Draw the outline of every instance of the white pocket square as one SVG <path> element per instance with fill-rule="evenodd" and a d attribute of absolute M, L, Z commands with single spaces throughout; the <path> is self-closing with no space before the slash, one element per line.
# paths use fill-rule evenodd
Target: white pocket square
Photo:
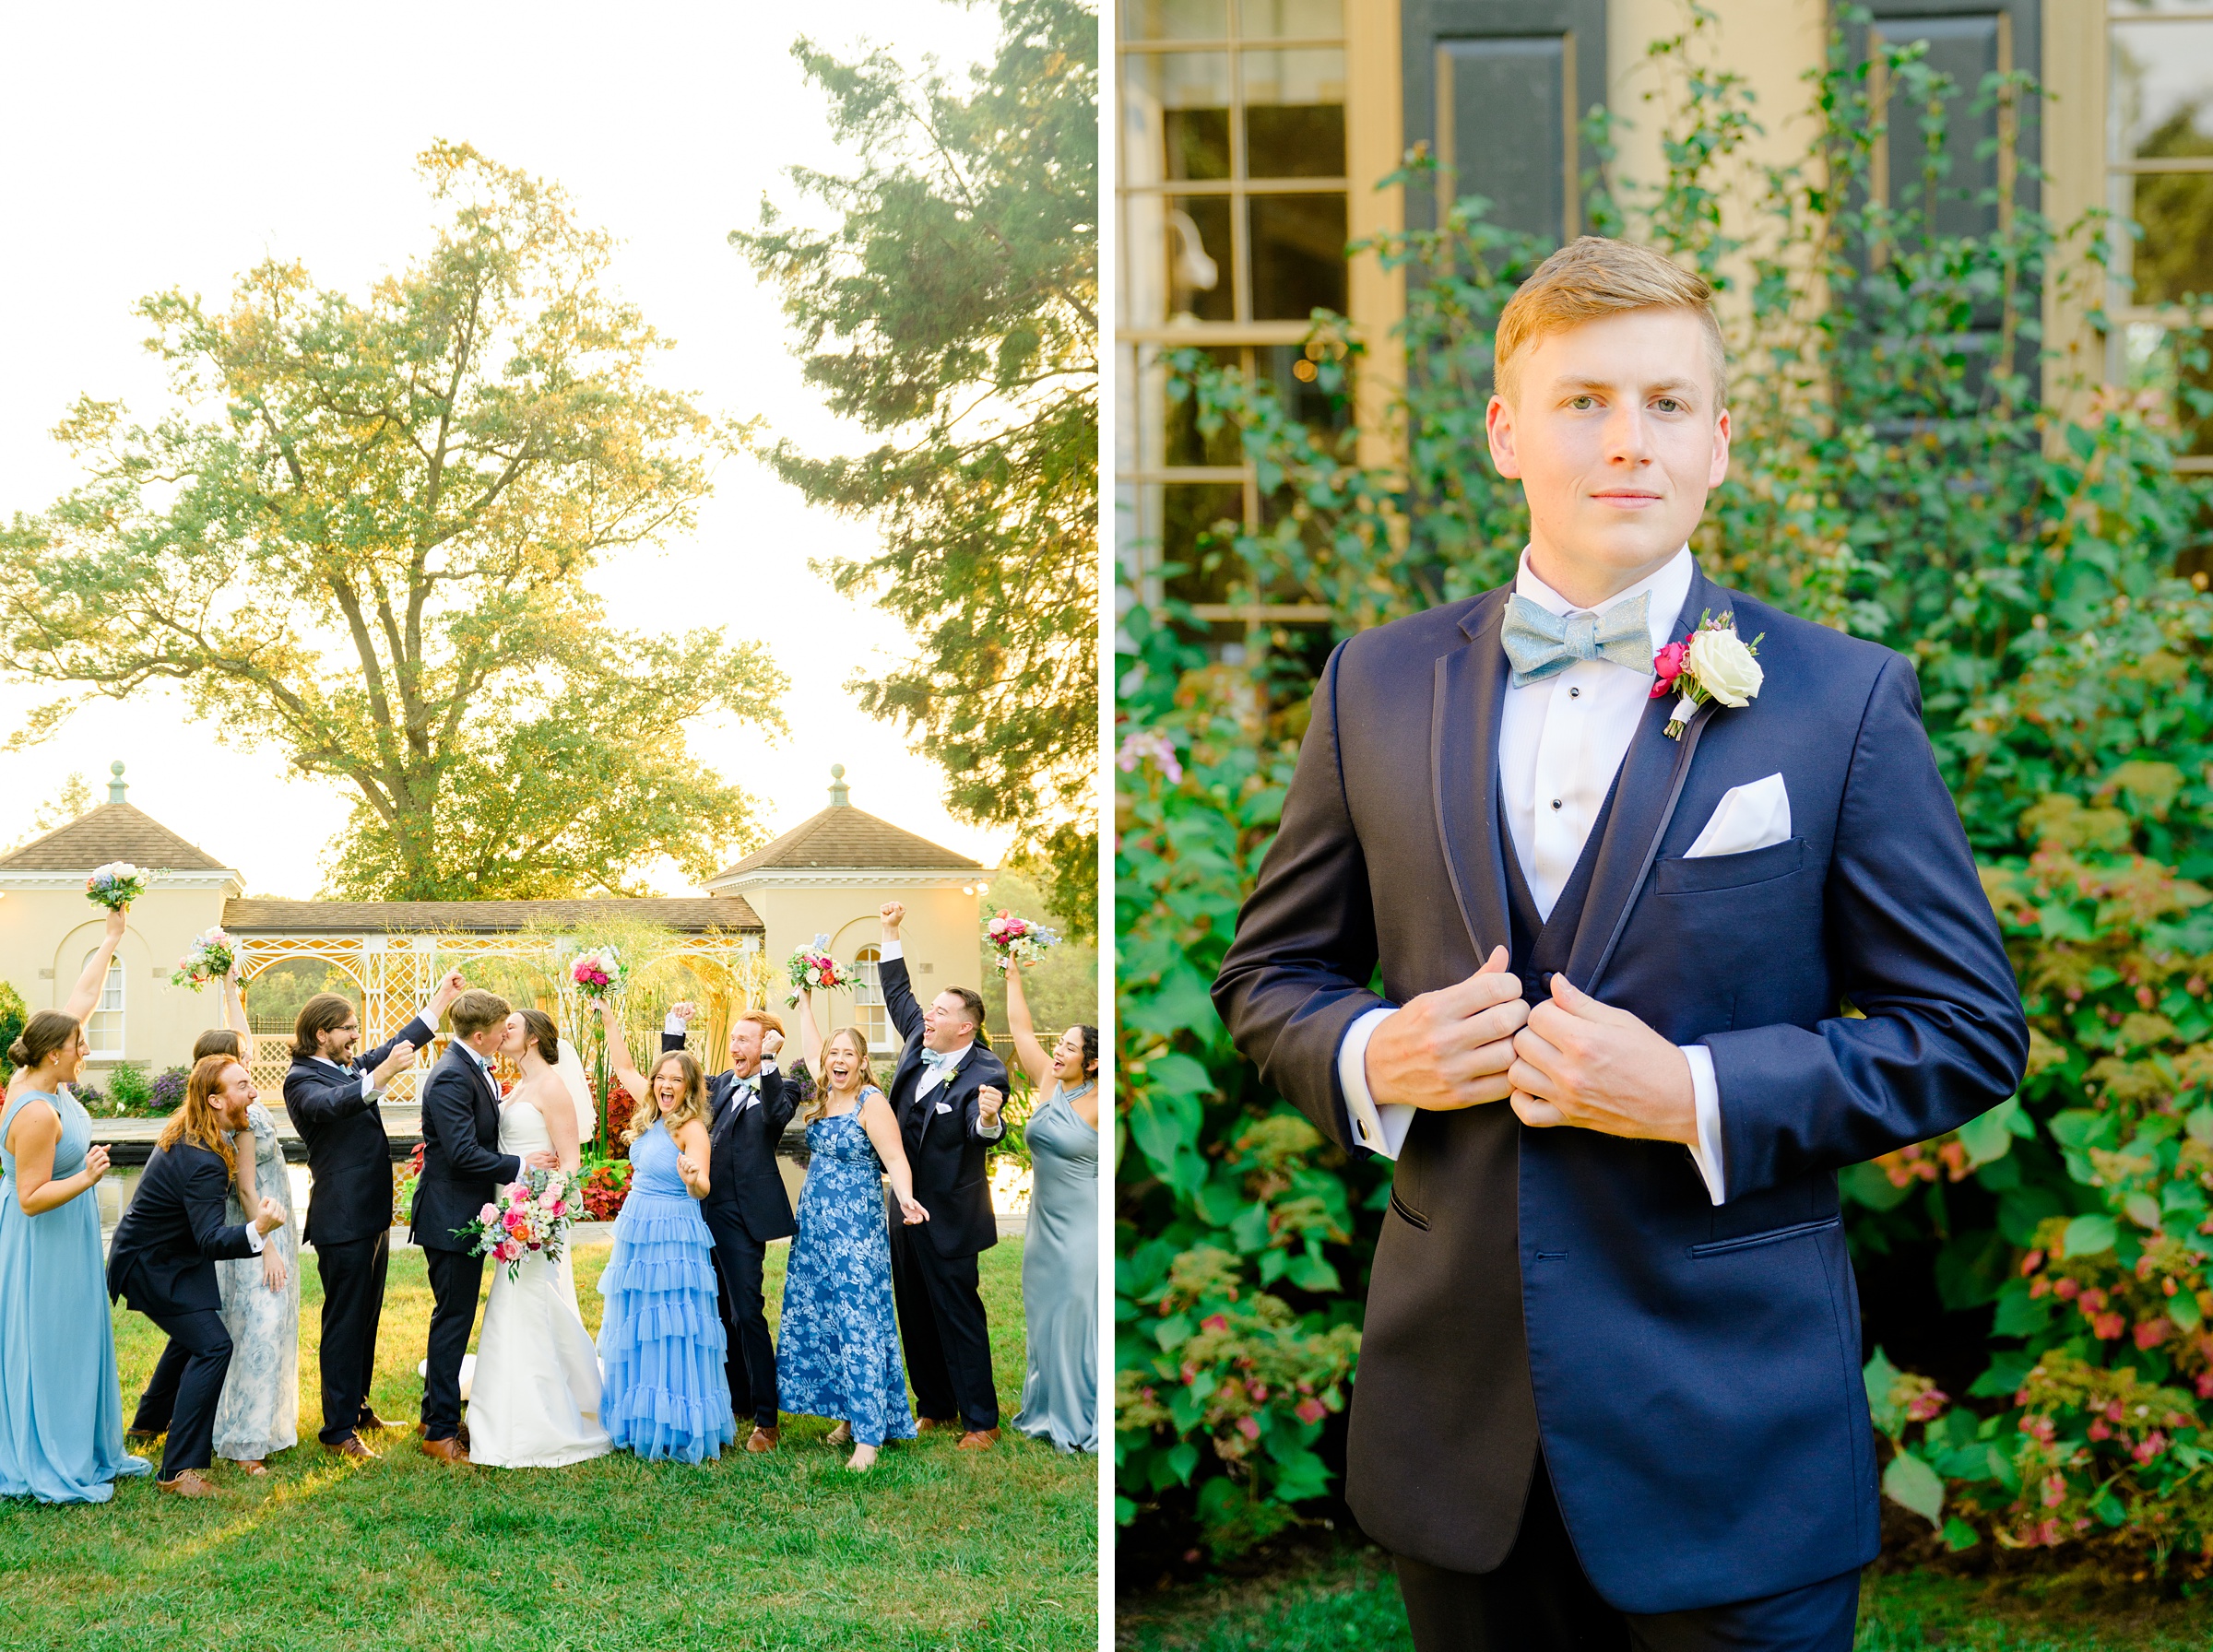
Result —
<path fill-rule="evenodd" d="M 939 1114 L 948 1114 L 953 1110 L 950 1103 L 941 1102 L 936 1104 L 935 1111 Z"/>
<path fill-rule="evenodd" d="M 1783 776 L 1779 773 L 1731 789 L 1725 794 L 1684 858 L 1700 858 L 1746 853 L 1786 842 L 1792 837 L 1791 808 Z"/>

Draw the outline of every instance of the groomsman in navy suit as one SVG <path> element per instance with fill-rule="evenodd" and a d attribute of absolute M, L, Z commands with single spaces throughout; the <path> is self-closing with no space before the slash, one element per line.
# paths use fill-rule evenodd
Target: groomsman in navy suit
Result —
<path fill-rule="evenodd" d="M 774 1058 L 784 1036 L 780 1020 L 766 1009 L 743 1009 L 731 1023 L 728 1044 L 729 1068 L 708 1079 L 711 1190 L 700 1207 L 714 1240 L 727 1346 L 726 1370 L 735 1417 L 754 1419 L 744 1449 L 754 1454 L 773 1451 L 780 1439 L 775 1354 L 765 1316 L 762 1281 L 766 1243 L 796 1233 L 795 1218 L 776 1159 L 778 1144 L 800 1101 L 799 1086 L 784 1079 Z M 679 1004 L 664 1024 L 663 1052 L 682 1050 L 691 1006 Z"/>
<path fill-rule="evenodd" d="M 1275 840 L 1214 987 L 1224 1022 L 1263 1075 L 1342 1148 L 1397 1161 L 1374 1262 L 1349 1432 L 1348 1501 L 1366 1530 L 1392 1553 L 1419 1648 L 1850 1648 L 1860 1568 L 1878 1552 L 1876 1470 L 1836 1171 L 1960 1125 L 2014 1092 L 2028 1049 L 2017 987 L 1964 834 L 1922 727 L 1913 667 L 1891 650 L 1800 620 L 1711 583 L 1686 545 L 1729 457 L 1724 357 L 1706 283 L 1643 248 L 1586 237 L 1548 258 L 1501 314 L 1488 431 L 1495 463 L 1526 488 L 1531 533 L 1514 584 L 1349 638 L 1328 660 Z"/>

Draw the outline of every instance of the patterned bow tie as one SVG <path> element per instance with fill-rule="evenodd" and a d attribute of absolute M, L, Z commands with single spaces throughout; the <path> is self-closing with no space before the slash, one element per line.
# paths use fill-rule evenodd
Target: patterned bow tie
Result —
<path fill-rule="evenodd" d="M 1554 614 L 1518 593 L 1509 601 L 1500 637 L 1512 669 L 1511 683 L 1517 688 L 1542 680 L 1565 668 L 1570 661 L 1602 658 L 1649 677 L 1653 654 L 1648 620 L 1649 592 L 1615 605 L 1602 614 Z"/>

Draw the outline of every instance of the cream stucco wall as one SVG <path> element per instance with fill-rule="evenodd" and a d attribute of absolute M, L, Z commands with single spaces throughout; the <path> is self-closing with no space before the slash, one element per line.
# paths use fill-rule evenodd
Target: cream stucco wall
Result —
<path fill-rule="evenodd" d="M 186 1061 L 197 1035 L 220 1021 L 220 1007 L 211 996 L 170 985 L 169 976 L 196 934 L 219 922 L 225 895 L 238 893 L 236 886 L 165 888 L 158 884 L 129 910 L 126 932 L 117 950 L 124 982 L 123 1059 L 155 1071 Z M 81 973 L 88 954 L 100 941 L 106 914 L 86 899 L 80 887 L 33 888 L 0 886 L 0 972 L 32 1010 L 61 1008 Z M 103 1090 L 114 1061 L 103 1055 L 89 1064 L 89 1078 Z"/>

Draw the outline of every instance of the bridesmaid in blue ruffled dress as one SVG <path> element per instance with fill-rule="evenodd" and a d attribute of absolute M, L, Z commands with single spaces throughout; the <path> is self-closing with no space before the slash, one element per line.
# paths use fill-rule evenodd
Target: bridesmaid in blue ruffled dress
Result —
<path fill-rule="evenodd" d="M 606 1032 L 616 1080 L 638 1103 L 627 1130 L 633 1177 L 616 1224 L 612 1253 L 598 1286 L 606 1303 L 598 1347 L 604 1374 L 599 1422 L 615 1445 L 646 1458 L 701 1462 L 735 1438 L 711 1234 L 697 1203 L 709 1192 L 708 1101 L 698 1062 L 682 1051 L 663 1055 L 648 1082 L 633 1064 L 609 1002 L 595 1000 Z"/>
<path fill-rule="evenodd" d="M 865 1472 L 886 1440 L 916 1437 L 894 1312 L 883 1181 L 887 1174 L 905 1224 L 928 1221 L 928 1211 L 917 1201 L 896 1117 L 870 1073 L 865 1038 L 854 1028 L 839 1028 L 823 1040 L 816 1026 L 810 992 L 800 1004 L 803 1046 L 809 1068 L 822 1075 L 822 1087 L 802 1110 L 810 1157 L 787 1264 L 777 1348 L 778 1402 L 786 1412 L 840 1418 L 827 1443 L 854 1445 L 847 1469 Z"/>
<path fill-rule="evenodd" d="M 152 1463 L 126 1452 L 95 1187 L 109 1168 L 106 1150 L 90 1145 L 90 1115 L 66 1091 L 89 1051 L 80 1025 L 123 932 L 124 919 L 116 913 L 86 975 L 67 1008 L 34 1014 L 8 1054 L 18 1071 L 0 1117 L 0 1493 L 57 1503 L 108 1501 L 115 1479 L 151 1472 Z"/>

